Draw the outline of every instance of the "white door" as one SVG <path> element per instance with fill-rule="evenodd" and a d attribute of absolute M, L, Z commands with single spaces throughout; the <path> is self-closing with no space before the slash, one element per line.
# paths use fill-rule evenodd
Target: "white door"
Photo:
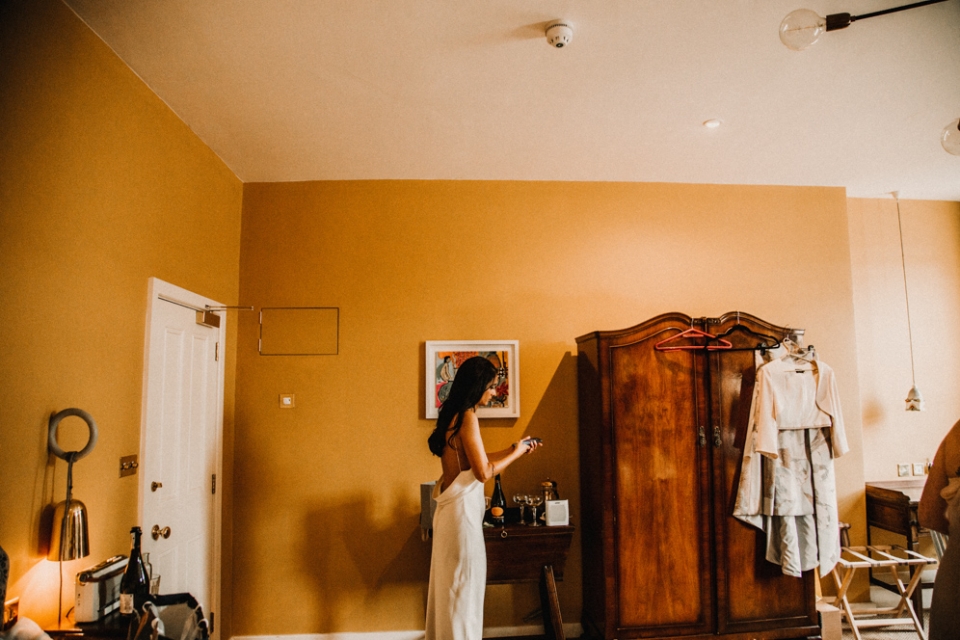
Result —
<path fill-rule="evenodd" d="M 219 610 L 219 558 L 220 492 L 216 486 L 221 460 L 223 389 L 223 359 L 221 354 L 225 333 L 225 319 L 222 314 L 219 330 L 197 323 L 197 309 L 220 304 L 152 277 L 150 283 L 140 459 L 140 525 L 143 530 L 143 552 L 148 553 L 154 575 L 160 575 L 160 594 L 189 592 L 199 601 L 208 620 L 213 624 L 215 612 Z"/>

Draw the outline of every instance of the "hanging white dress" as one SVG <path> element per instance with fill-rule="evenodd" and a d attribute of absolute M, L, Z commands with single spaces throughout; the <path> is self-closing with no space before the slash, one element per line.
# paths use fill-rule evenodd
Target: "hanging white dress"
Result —
<path fill-rule="evenodd" d="M 426 625 L 426 640 L 481 640 L 483 631 L 483 608 L 487 566 L 482 524 L 485 507 L 483 483 L 478 481 L 471 470 L 463 470 L 449 487 L 440 493 L 442 481 L 438 481 L 433 490 L 433 498 L 438 502 L 433 518 L 433 541 L 428 593 Z"/>
<path fill-rule="evenodd" d="M 798 373 L 798 364 L 789 358 L 774 360 L 759 367 L 749 419 L 734 516 L 765 531 L 767 535 L 766 560 L 781 565 L 784 574 L 795 576 L 818 566 L 823 576 L 833 568 L 840 556 L 838 513 L 833 458 L 843 455 L 848 449 L 834 373 L 827 364 L 814 360 L 810 369 Z"/>

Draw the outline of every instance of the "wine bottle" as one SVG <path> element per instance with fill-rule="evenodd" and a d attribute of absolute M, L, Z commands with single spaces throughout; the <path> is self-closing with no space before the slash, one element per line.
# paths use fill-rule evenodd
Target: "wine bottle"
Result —
<path fill-rule="evenodd" d="M 131 616 L 135 611 L 139 612 L 149 593 L 149 581 L 141 552 L 141 528 L 136 526 L 131 528 L 131 536 L 132 540 L 130 556 L 120 583 L 120 614 L 126 616 Z"/>
<path fill-rule="evenodd" d="M 504 493 L 502 489 L 500 473 L 495 476 L 495 485 L 491 500 L 490 507 L 491 519 L 495 525 L 502 525 L 504 521 L 506 502 Z"/>

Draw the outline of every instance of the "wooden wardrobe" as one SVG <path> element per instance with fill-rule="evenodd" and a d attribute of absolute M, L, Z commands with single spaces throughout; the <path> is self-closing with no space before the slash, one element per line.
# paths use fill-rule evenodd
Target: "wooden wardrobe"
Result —
<path fill-rule="evenodd" d="M 583 629 L 589 638 L 729 638 L 734 640 L 819 637 L 814 572 L 806 572 L 802 578 L 784 576 L 779 566 L 765 561 L 766 534 L 732 517 L 756 369 L 754 347 L 765 342 L 760 336 L 780 338 L 797 332 L 738 311 L 716 318 L 694 318 L 678 313 L 663 314 L 624 331 L 599 331 L 577 338 L 583 577 Z M 733 349 L 660 351 L 654 345 L 692 327 L 728 340 Z"/>

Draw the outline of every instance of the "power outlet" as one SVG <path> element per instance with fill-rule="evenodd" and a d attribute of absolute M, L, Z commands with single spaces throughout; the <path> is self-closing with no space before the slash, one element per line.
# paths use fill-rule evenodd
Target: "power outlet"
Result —
<path fill-rule="evenodd" d="M 897 465 L 897 471 L 899 477 L 910 476 L 910 464 L 903 463 Z"/>
<path fill-rule="evenodd" d="M 295 407 L 295 394 L 280 394 L 279 399 L 279 404 L 280 408 L 285 409 L 290 409 Z"/>
<path fill-rule="evenodd" d="M 925 467 L 924 463 L 912 463 L 912 472 L 913 476 L 921 476 L 925 475 Z"/>

